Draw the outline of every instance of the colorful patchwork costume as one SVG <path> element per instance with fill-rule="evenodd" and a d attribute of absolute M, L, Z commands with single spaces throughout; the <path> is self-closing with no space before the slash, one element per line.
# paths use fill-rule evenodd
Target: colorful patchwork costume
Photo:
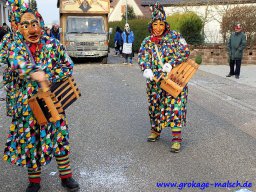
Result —
<path fill-rule="evenodd" d="M 147 69 L 152 70 L 154 76 L 158 78 L 162 73 L 167 73 L 163 71 L 163 68 L 160 64 L 159 60 L 161 59 L 162 63 L 166 63 L 174 67 L 187 60 L 190 53 L 187 45 L 185 41 L 179 33 L 175 31 L 171 31 L 169 25 L 166 21 L 166 17 L 163 8 L 160 4 L 156 3 L 153 8 L 152 19 L 151 23 L 149 25 L 149 29 L 151 36 L 145 38 L 141 45 L 139 52 L 138 59 L 140 66 L 143 72 Z M 153 139 L 150 141 L 155 141 L 160 135 L 162 129 L 166 127 L 171 127 L 173 138 L 171 143 L 181 143 L 181 128 L 186 125 L 186 107 L 188 92 L 187 85 L 183 90 L 179 96 L 175 98 L 165 91 L 160 88 L 160 82 L 156 83 L 154 80 L 147 78 L 147 91 L 149 107 L 149 114 L 151 126 L 151 135 Z M 165 23 L 165 29 L 161 36 L 157 37 L 153 34 L 152 24 L 158 20 Z M 160 58 L 158 57 L 157 52 L 157 48 L 159 53 Z"/>
<path fill-rule="evenodd" d="M 69 133 L 65 114 L 61 114 L 61 120 L 54 123 L 49 123 L 44 126 L 39 126 L 28 104 L 28 99 L 38 93 L 38 82 L 32 79 L 32 74 L 39 71 L 43 72 L 50 83 L 59 82 L 72 75 L 73 69 L 73 63 L 63 47 L 58 40 L 46 36 L 40 37 L 39 41 L 35 43 L 28 41 L 22 32 L 17 32 L 14 38 L 9 43 L 5 50 L 0 53 L 0 60 L 7 61 L 10 66 L 11 72 L 5 73 L 6 85 L 12 89 L 12 95 L 10 105 L 12 120 L 4 152 L 4 160 L 13 164 L 29 168 L 28 169 L 29 180 L 30 184 L 27 189 L 27 192 L 39 191 L 41 178 L 40 180 L 41 167 L 49 163 L 54 156 L 56 159 L 59 171 L 59 175 L 62 180 L 62 185 L 70 189 L 78 189 L 79 185 L 73 180 L 71 169 L 69 162 Z M 9 2 L 12 6 L 15 16 L 18 24 L 24 25 L 22 29 L 26 30 L 29 38 L 33 36 L 32 40 L 37 37 L 35 31 L 38 30 L 40 35 L 43 25 L 43 21 L 40 14 L 29 9 L 24 5 L 22 1 L 10 0 Z M 35 62 L 34 65 L 25 46 L 28 47 Z M 12 73 L 18 74 L 15 80 L 7 75 Z M 25 21 L 21 22 L 24 14 Z"/>
<path fill-rule="evenodd" d="M 18 81 L 18 73 L 11 69 L 11 66 L 7 58 L 8 52 L 7 54 L 8 49 L 8 45 L 10 45 L 14 40 L 14 35 L 13 33 L 9 33 L 4 36 L 2 41 L 0 45 L 0 54 L 2 58 L 2 62 L 6 64 L 6 66 L 3 73 L 3 84 L 6 91 L 6 115 L 12 117 L 14 114 L 13 106 L 15 105 L 15 95 L 17 87 L 20 84 L 16 81 Z"/>

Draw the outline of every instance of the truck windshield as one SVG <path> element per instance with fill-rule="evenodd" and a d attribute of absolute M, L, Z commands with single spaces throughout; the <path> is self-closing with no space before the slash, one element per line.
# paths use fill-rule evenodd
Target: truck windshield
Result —
<path fill-rule="evenodd" d="M 67 19 L 67 33 L 100 33 L 98 34 L 106 33 L 104 22 L 104 18 L 100 16 L 98 17 L 90 17 L 84 16 L 86 17 L 76 16 L 69 16 Z"/>

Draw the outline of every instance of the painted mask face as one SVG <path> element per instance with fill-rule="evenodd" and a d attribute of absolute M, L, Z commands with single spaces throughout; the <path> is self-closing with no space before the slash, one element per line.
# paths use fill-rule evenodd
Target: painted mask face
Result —
<path fill-rule="evenodd" d="M 164 33 L 166 25 L 165 22 L 164 22 L 160 20 L 157 20 L 153 22 L 152 25 L 152 31 L 155 37 L 156 35 L 157 37 L 162 35 Z"/>
<path fill-rule="evenodd" d="M 23 36 L 25 40 L 31 43 L 38 43 L 40 39 L 41 35 L 41 28 L 38 19 L 31 13 L 26 13 L 22 15 L 20 23 L 18 24 L 18 28 L 20 32 Z"/>

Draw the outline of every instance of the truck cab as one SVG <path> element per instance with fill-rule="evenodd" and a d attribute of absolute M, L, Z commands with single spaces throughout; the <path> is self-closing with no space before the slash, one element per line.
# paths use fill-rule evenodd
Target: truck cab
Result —
<path fill-rule="evenodd" d="M 106 0 L 58 0 L 58 4 L 60 12 L 61 42 L 66 48 L 69 55 L 74 58 L 101 58 L 103 63 L 107 63 L 108 51 L 109 49 L 108 44 L 109 40 L 108 25 L 108 16 L 110 8 L 110 1 Z"/>

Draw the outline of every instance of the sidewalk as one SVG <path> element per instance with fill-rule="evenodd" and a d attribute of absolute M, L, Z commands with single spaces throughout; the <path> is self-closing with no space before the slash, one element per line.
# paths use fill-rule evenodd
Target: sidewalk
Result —
<path fill-rule="evenodd" d="M 226 77 L 226 76 L 229 72 L 229 66 L 227 65 L 200 65 L 199 70 L 200 70 L 220 76 L 236 82 L 242 84 L 248 85 L 249 86 L 256 87 L 256 65 L 242 65 L 241 68 L 240 78 L 238 79 L 237 80 L 234 76 L 230 77 Z"/>

